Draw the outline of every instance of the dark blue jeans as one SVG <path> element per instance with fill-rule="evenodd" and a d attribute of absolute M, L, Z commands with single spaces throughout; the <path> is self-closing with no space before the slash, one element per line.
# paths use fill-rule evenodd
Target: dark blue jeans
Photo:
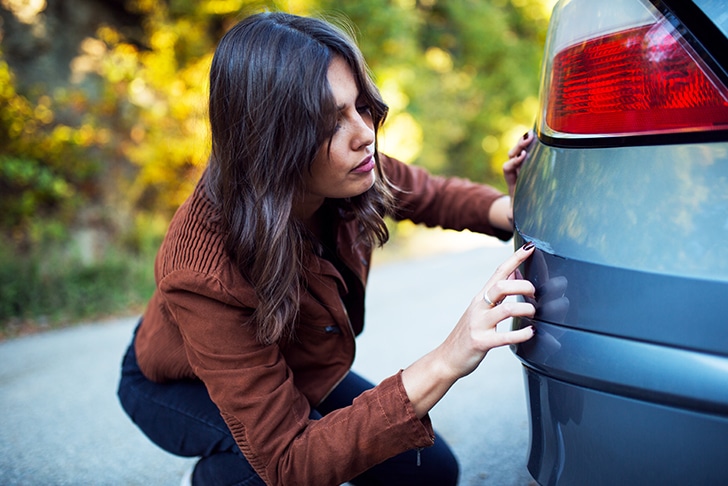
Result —
<path fill-rule="evenodd" d="M 186 457 L 201 457 L 194 468 L 193 484 L 235 486 L 265 485 L 245 459 L 222 418 L 217 407 L 211 400 L 204 385 L 198 381 L 182 381 L 160 384 L 149 381 L 139 370 L 132 341 L 123 360 L 118 396 L 123 408 L 132 420 L 153 443 L 173 454 Z M 422 450 L 418 466 L 417 451 L 412 450 L 394 457 L 372 468 L 349 482 L 355 485 L 412 485 L 425 486 L 456 485 L 459 472 L 457 461 L 448 445 L 439 436 L 433 446 Z M 318 408 L 312 411 L 312 418 L 317 419 L 333 410 L 350 405 L 355 397 L 374 385 L 351 371 L 342 382 Z"/>

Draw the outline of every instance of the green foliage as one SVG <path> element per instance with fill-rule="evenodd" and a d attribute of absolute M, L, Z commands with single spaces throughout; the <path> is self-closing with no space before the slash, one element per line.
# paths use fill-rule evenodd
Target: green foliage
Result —
<path fill-rule="evenodd" d="M 516 137 L 512 131 L 526 129 L 533 123 L 538 66 L 547 19 L 532 13 L 544 11 L 541 0 L 364 0 L 274 1 L 252 0 L 129 0 L 125 8 L 143 18 L 141 38 L 129 39 L 111 26 L 101 26 L 95 38 L 85 40 L 76 59 L 72 85 L 62 92 L 33 96 L 43 90 L 29 87 L 22 94 L 17 92 L 8 64 L 0 63 L 0 156 L 14 165 L 0 172 L 3 193 L 0 200 L 6 215 L 0 222 L 5 229 L 20 230 L 37 211 L 70 222 L 79 206 L 90 203 L 113 209 L 123 230 L 139 211 L 162 212 L 168 216 L 186 198 L 206 161 L 210 144 L 206 116 L 207 74 L 213 50 L 223 32 L 244 15 L 267 8 L 348 20 L 354 27 L 362 49 L 391 108 L 389 132 L 414 146 L 408 151 L 395 144 L 383 145 L 397 157 L 416 160 L 430 170 L 488 181 L 499 181 L 498 168 Z M 23 171 L 36 173 L 35 178 L 14 178 Z M 28 166 L 19 172 L 17 164 Z"/>
<path fill-rule="evenodd" d="M 98 318 L 113 313 L 121 313 L 140 310 L 153 292 L 153 253 L 141 254 L 120 254 L 112 252 L 105 255 L 103 259 L 92 264 L 84 264 L 80 258 L 59 253 L 58 248 L 19 254 L 13 246 L 4 241 L 0 246 L 0 338 L 15 335 L 25 322 L 44 323 L 48 326 L 60 325 L 80 319 Z"/>
<path fill-rule="evenodd" d="M 74 217 L 76 209 L 92 197 L 93 191 L 90 185 L 97 171 L 98 166 L 91 149 L 94 143 L 93 136 L 87 126 L 72 128 L 57 121 L 55 117 L 55 101 L 46 95 L 38 96 L 34 103 L 16 91 L 14 77 L 0 50 L 0 227 L 19 242 L 26 243 L 31 235 L 32 220 L 43 215 L 51 215 L 55 219 L 64 223 L 70 223 Z"/>
<path fill-rule="evenodd" d="M 434 172 L 457 175 L 499 184 L 500 168 L 512 143 L 533 124 L 539 64 L 546 27 L 545 0 L 127 0 L 124 7 L 141 18 L 133 39 L 110 25 L 102 25 L 93 37 L 83 40 L 71 65 L 71 78 L 65 87 L 51 91 L 45 86 L 20 86 L 0 49 L 0 227 L 6 241 L 0 268 L 0 322 L 12 316 L 28 317 L 58 312 L 87 314 L 131 300 L 129 288 L 112 284 L 128 279 L 132 287 L 147 288 L 151 283 L 149 259 L 172 213 L 191 191 L 205 163 L 210 146 L 206 115 L 208 69 L 215 46 L 225 31 L 246 14 L 264 9 L 345 19 L 354 26 L 359 44 L 391 110 L 381 146 L 393 155 L 425 166 Z M 112 243 L 90 262 L 74 259 L 72 251 L 78 232 L 89 229 L 104 232 Z M 137 272 L 128 252 L 142 257 L 150 272 Z"/>
<path fill-rule="evenodd" d="M 391 104 L 393 119 L 403 112 L 410 115 L 421 132 L 421 143 L 415 161 L 434 172 L 461 176 L 497 184 L 501 182 L 500 167 L 506 160 L 507 152 L 521 134 L 532 126 L 535 116 L 538 73 L 546 27 L 545 4 L 537 0 L 507 0 L 399 1 L 370 0 L 362 2 L 322 1 L 324 11 L 337 10 L 352 20 L 358 29 L 360 45 L 384 92 L 386 101 Z M 406 139 L 407 133 L 397 138 Z"/>

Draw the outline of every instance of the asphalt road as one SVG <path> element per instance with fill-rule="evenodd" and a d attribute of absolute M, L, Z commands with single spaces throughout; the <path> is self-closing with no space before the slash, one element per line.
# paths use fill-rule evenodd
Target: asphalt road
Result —
<path fill-rule="evenodd" d="M 171 456 L 150 443 L 123 414 L 115 394 L 121 358 L 137 318 L 133 317 L 91 324 L 0 342 L 0 485 L 177 485 L 192 460 Z M 501 260 L 513 250 L 511 244 L 501 244 L 485 237 L 471 249 L 375 265 L 370 278 L 365 333 L 359 338 L 355 370 L 376 382 L 404 367 L 442 341 L 470 301 Z M 461 485 L 525 486 L 534 484 L 527 470 L 528 421 L 521 365 L 507 347 L 492 351 L 477 371 L 457 383 L 431 413 L 434 426 L 454 449 L 461 463 Z"/>

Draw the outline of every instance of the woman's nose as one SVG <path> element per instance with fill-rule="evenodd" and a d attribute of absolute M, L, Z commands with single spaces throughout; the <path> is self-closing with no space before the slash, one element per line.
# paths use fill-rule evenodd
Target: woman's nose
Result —
<path fill-rule="evenodd" d="M 372 119 L 368 114 L 357 118 L 356 133 L 352 141 L 355 150 L 372 145 L 375 141 L 375 132 Z"/>

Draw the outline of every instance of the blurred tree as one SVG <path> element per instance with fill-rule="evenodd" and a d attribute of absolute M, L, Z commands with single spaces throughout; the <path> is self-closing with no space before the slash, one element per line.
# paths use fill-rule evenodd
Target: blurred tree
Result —
<path fill-rule="evenodd" d="M 93 200 L 96 195 L 94 180 L 98 167 L 92 148 L 97 141 L 95 132 L 87 125 L 83 124 L 79 127 L 71 127 L 56 119 L 55 108 L 59 101 L 52 99 L 47 95 L 29 95 L 34 101 L 16 91 L 16 81 L 0 50 L 0 226 L 12 240 L 22 247 L 30 245 L 33 236 L 44 230 L 33 222 L 50 218 L 59 222 L 69 222 L 75 217 L 81 203 Z M 62 231 L 62 225 L 51 225 L 46 231 Z M 60 104 L 67 104 L 69 109 L 73 109 L 73 100 L 61 100 Z"/>
<path fill-rule="evenodd" d="M 384 149 L 407 161 L 415 161 L 435 171 L 494 182 L 510 145 L 534 122 L 539 62 L 546 25 L 545 0 L 300 0 L 278 1 L 248 0 L 117 0 L 110 2 L 83 0 L 97 8 L 113 8 L 114 16 L 125 15 L 125 23 L 101 22 L 79 42 L 67 81 L 28 86 L 13 77 L 13 61 L 0 65 L 0 226 L 17 240 L 29 241 L 39 214 L 63 226 L 88 224 L 88 213 L 100 214 L 107 232 L 137 235 L 127 239 L 139 246 L 143 234 L 162 231 L 172 211 L 186 198 L 206 161 L 209 143 L 206 115 L 207 72 L 214 47 L 223 33 L 245 14 L 266 8 L 350 20 L 377 82 L 392 110 L 381 142 Z M 0 29 L 14 29 L 13 39 L 24 28 L 28 36 L 41 35 L 40 23 L 28 21 L 27 2 L 2 0 L 5 22 Z M 44 13 L 45 1 L 34 2 L 36 19 L 49 16 L 65 5 L 59 0 L 48 0 L 48 11 Z M 45 30 L 53 25 L 46 17 Z M 3 36 L 0 48 L 9 43 Z M 63 34 L 56 25 L 55 36 Z"/>
<path fill-rule="evenodd" d="M 391 122 L 385 131 L 384 149 L 402 150 L 407 157 L 435 172 L 463 176 L 476 180 L 500 183 L 500 168 L 516 138 L 532 125 L 535 117 L 538 74 L 550 3 L 537 0 L 456 0 L 401 0 L 397 2 L 371 0 L 360 2 L 325 2 L 325 10 L 339 9 L 357 24 L 361 47 L 378 78 L 386 99 L 392 106 Z"/>

